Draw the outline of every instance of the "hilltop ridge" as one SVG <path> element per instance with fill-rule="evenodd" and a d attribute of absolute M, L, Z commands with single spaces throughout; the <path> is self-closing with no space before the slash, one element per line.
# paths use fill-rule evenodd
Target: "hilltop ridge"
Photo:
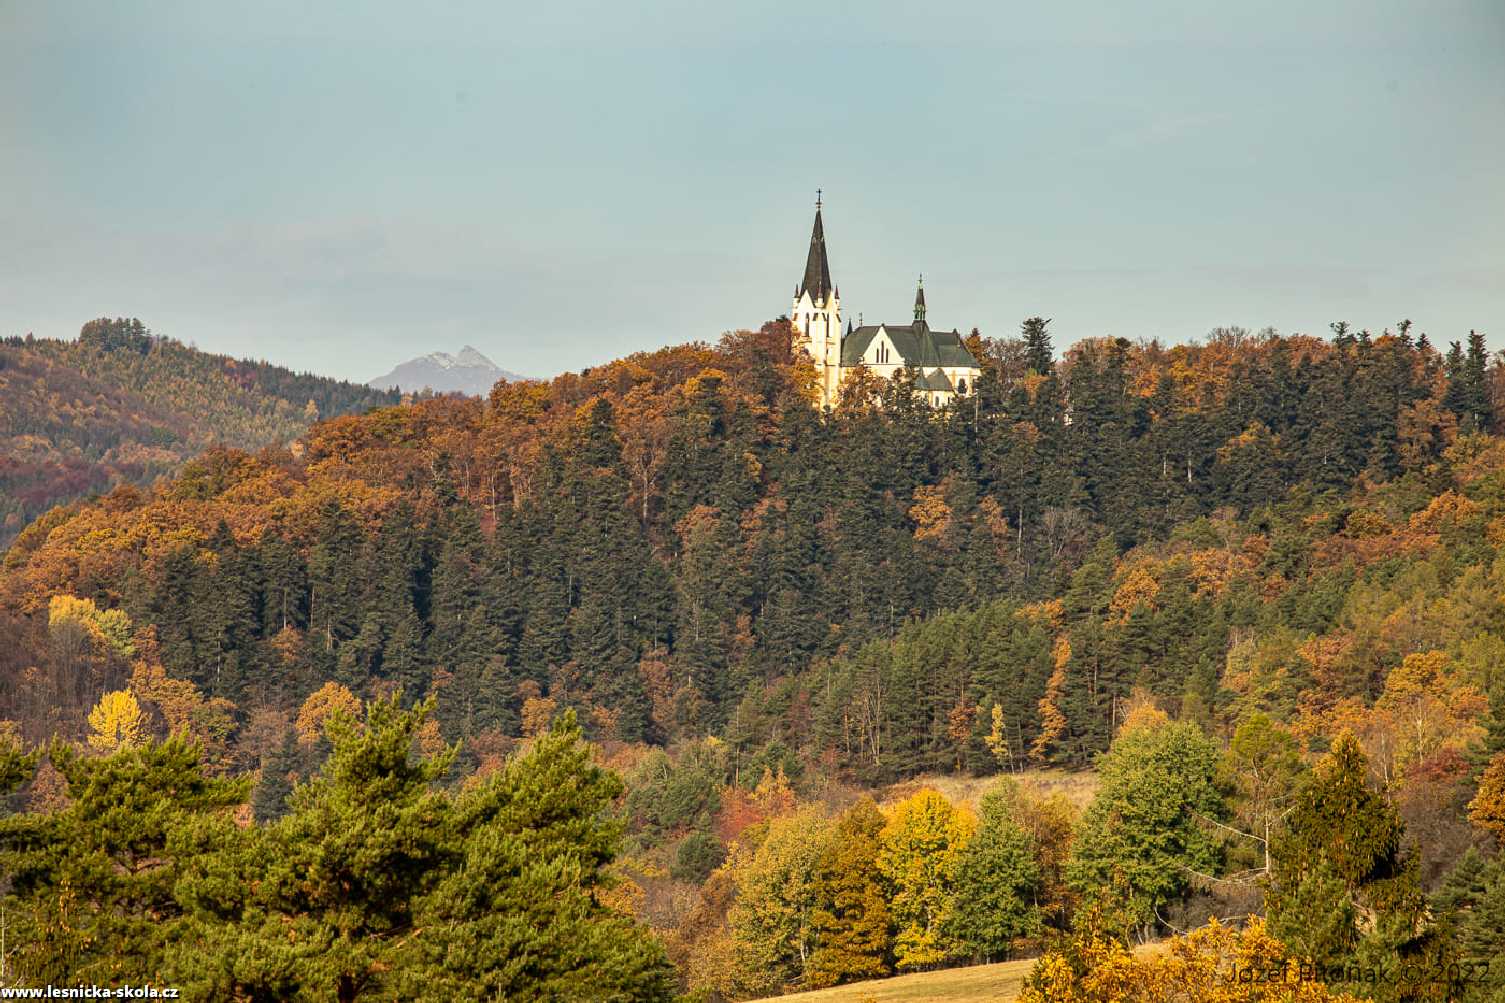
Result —
<path fill-rule="evenodd" d="M 156 335 L 137 319 L 98 319 L 84 325 L 77 340 L 8 337 L 0 346 L 0 546 L 7 546 L 24 525 L 51 507 L 125 483 L 145 485 L 216 443 L 252 450 L 293 440 L 317 420 L 397 402 L 397 394 L 270 364 L 203 352 L 174 339 Z"/>

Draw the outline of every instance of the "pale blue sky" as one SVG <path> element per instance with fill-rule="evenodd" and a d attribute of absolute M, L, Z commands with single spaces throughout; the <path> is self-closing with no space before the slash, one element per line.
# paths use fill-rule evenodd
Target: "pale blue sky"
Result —
<path fill-rule="evenodd" d="M 0 0 L 0 333 L 72 336 L 88 317 L 125 314 L 198 346 L 365 380 L 418 353 L 473 344 L 507 368 L 539 376 L 758 323 L 784 312 L 803 265 L 815 187 L 825 188 L 832 270 L 849 310 L 873 320 L 906 318 L 916 272 L 924 271 L 932 322 L 1000 335 L 1035 313 L 1053 317 L 1057 345 L 1099 334 L 1186 340 L 1222 323 L 1320 333 L 1336 318 L 1377 330 L 1408 315 L 1439 344 L 1480 328 L 1505 349 L 1505 2 L 1097 3 L 467 3 Z"/>

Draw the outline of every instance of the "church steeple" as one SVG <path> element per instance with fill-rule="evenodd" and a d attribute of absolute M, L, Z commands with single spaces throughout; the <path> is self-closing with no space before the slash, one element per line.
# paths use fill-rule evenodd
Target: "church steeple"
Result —
<path fill-rule="evenodd" d="M 827 406 L 835 401 L 839 384 L 843 335 L 839 291 L 832 281 L 824 234 L 821 193 L 818 189 L 815 216 L 803 278 L 795 292 L 790 314 L 791 327 L 814 363 L 820 380 L 822 404 Z"/>
<path fill-rule="evenodd" d="M 916 325 L 926 324 L 926 307 L 923 286 L 923 274 L 919 278 L 914 306 L 914 320 Z"/>
<path fill-rule="evenodd" d="M 818 304 L 823 303 L 833 288 L 825 243 L 821 211 L 822 205 L 821 193 L 818 189 L 815 216 L 803 281 L 796 293 L 796 298 L 806 292 L 810 294 L 812 301 Z"/>

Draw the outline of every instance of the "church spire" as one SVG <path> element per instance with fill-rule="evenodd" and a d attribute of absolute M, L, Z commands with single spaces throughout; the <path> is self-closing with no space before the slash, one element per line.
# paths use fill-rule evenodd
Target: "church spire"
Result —
<path fill-rule="evenodd" d="M 821 193 L 818 189 L 815 217 L 803 280 L 796 294 L 797 298 L 802 293 L 809 292 L 813 302 L 822 303 L 833 290 L 825 243 L 821 211 L 822 205 Z"/>
<path fill-rule="evenodd" d="M 926 323 L 926 307 L 923 286 L 923 275 L 921 274 L 919 278 L 914 306 L 914 320 L 917 325 Z"/>

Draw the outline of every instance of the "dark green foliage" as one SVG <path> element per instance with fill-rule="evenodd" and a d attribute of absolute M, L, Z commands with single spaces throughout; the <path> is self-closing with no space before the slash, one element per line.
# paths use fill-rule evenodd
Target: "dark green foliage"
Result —
<path fill-rule="evenodd" d="M 1039 935 L 1042 923 L 1038 902 L 1042 884 L 1034 838 L 1017 824 L 1012 815 L 1017 793 L 1007 781 L 984 796 L 979 806 L 979 826 L 974 836 L 962 852 L 956 879 L 957 901 L 952 918 L 952 933 L 978 959 L 984 963 L 1008 959 L 1018 940 Z"/>
<path fill-rule="evenodd" d="M 1505 999 L 1505 971 L 1501 970 L 1500 959 L 1505 957 L 1505 856 L 1486 857 L 1471 846 L 1459 859 L 1431 901 L 1432 913 L 1455 928 L 1458 956 L 1475 967 L 1470 970 L 1483 977 L 1469 983 L 1460 998 L 1465 1003 L 1502 1003 Z"/>
<path fill-rule="evenodd" d="M 1345 733 L 1334 742 L 1331 752 L 1298 787 L 1294 802 L 1271 846 L 1272 863 L 1266 900 L 1271 930 L 1296 956 L 1323 965 L 1360 964 L 1445 970 L 1455 956 L 1447 932 L 1429 920 L 1414 853 L 1403 845 L 1403 825 L 1393 807 L 1369 785 L 1367 760 L 1354 737 Z M 1379 986 L 1377 997 L 1380 1001 L 1448 999 L 1450 987 L 1440 979 L 1412 989 L 1397 981 Z"/>
<path fill-rule="evenodd" d="M 704 882 L 711 873 L 725 861 L 727 854 L 726 846 L 713 834 L 705 831 L 695 831 L 685 838 L 677 848 L 670 873 L 675 880 L 697 884 Z"/>
<path fill-rule="evenodd" d="M 277 748 L 264 757 L 259 776 L 252 791 L 251 804 L 254 819 L 260 823 L 274 821 L 285 814 L 294 785 L 295 774 L 300 764 L 296 736 L 292 729 L 288 729 Z"/>
<path fill-rule="evenodd" d="M 725 781 L 725 768 L 714 748 L 702 743 L 683 750 L 676 761 L 661 750 L 655 750 L 644 757 L 628 778 L 628 793 L 625 803 L 625 814 L 630 826 L 652 838 L 658 839 L 691 829 L 708 827 L 719 802 L 719 792 Z"/>
<path fill-rule="evenodd" d="M 1209 820 L 1218 821 L 1226 809 L 1217 783 L 1220 761 L 1219 748 L 1192 723 L 1146 721 L 1123 730 L 1099 761 L 1101 787 L 1082 819 L 1067 872 L 1070 883 L 1087 902 L 1100 897 L 1113 888 L 1121 934 L 1155 929 L 1165 906 L 1187 894 L 1195 874 L 1214 875 L 1221 860 L 1221 843 L 1210 831 Z"/>

